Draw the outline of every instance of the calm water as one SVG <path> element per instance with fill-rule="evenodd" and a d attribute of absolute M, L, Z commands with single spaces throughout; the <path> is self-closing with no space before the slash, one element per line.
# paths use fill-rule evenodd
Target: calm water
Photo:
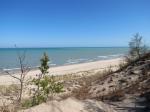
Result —
<path fill-rule="evenodd" d="M 25 61 L 27 65 L 34 68 L 40 65 L 40 61 L 39 61 L 44 51 L 45 52 L 48 54 L 51 61 L 49 63 L 50 66 L 58 66 L 63 65 L 80 63 L 94 61 L 99 60 L 103 60 L 107 59 L 116 58 L 122 56 L 127 53 L 128 49 L 129 48 L 22 48 L 18 49 L 0 48 L 0 69 L 17 69 L 18 67 L 17 52 L 20 52 L 25 51 L 26 53 L 26 61 Z"/>

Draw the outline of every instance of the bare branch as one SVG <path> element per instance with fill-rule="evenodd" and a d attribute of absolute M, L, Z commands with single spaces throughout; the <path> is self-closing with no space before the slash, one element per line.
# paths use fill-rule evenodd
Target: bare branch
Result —
<path fill-rule="evenodd" d="M 17 77 L 11 74 L 7 71 L 4 72 L 6 73 L 10 76 L 20 81 L 21 80 Z"/>
<path fill-rule="evenodd" d="M 20 81 L 20 91 L 18 97 L 19 95 L 18 100 L 20 103 L 22 99 L 23 87 L 24 89 L 24 83 L 25 77 L 30 70 L 29 68 L 24 65 L 24 62 L 26 57 L 25 53 L 26 55 L 25 50 L 21 55 L 19 51 L 17 51 L 18 61 L 19 59 L 20 71 L 21 73 L 18 75 L 21 77 L 17 77 L 7 71 L 4 72 L 6 73 L 10 76 Z M 17 48 L 16 44 L 15 47 L 16 48 Z"/>

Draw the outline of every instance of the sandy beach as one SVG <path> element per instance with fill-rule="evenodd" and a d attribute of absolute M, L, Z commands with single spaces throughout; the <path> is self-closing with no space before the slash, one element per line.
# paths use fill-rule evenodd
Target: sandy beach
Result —
<path fill-rule="evenodd" d="M 121 59 L 119 58 L 115 58 L 117 59 L 104 60 L 92 62 L 78 64 L 70 65 L 55 67 L 50 68 L 49 70 L 49 74 L 54 75 L 62 75 L 74 73 L 85 71 L 94 70 L 102 70 L 110 66 L 115 66 L 119 64 L 117 63 L 119 63 Z M 9 76 L 10 75 L 1 74 L 0 79 L 0 85 L 8 85 L 16 83 L 15 84 L 17 83 L 17 80 Z M 35 77 L 37 73 L 38 74 L 41 72 L 38 70 L 31 70 L 27 75 L 27 77 L 25 78 Z M 18 74 L 14 74 L 15 76 L 19 76 Z"/>
<path fill-rule="evenodd" d="M 92 62 L 78 64 L 70 65 L 55 67 L 50 68 L 49 70 L 49 74 L 52 75 L 62 75 L 74 73 L 85 71 L 94 70 L 103 70 L 108 67 L 110 66 L 114 66 L 118 65 L 121 60 L 121 58 L 117 58 L 115 59 L 103 60 Z M 0 79 L 0 85 L 7 85 L 17 83 L 17 80 L 13 78 L 8 75 L 1 74 Z M 37 73 L 38 75 L 40 72 L 39 70 L 32 70 L 28 73 L 26 78 L 35 77 Z M 17 74 L 14 75 L 19 77 L 19 75 Z"/>

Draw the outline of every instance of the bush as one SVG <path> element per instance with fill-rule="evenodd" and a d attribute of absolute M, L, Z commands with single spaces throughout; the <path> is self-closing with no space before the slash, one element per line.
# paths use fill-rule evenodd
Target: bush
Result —
<path fill-rule="evenodd" d="M 33 104 L 31 99 L 26 99 L 21 102 L 22 106 L 23 107 L 28 108 L 34 106 L 34 104 Z"/>
<path fill-rule="evenodd" d="M 142 38 L 144 37 L 140 36 L 137 32 L 134 36 L 134 38 L 131 38 L 133 39 L 129 42 L 129 46 L 130 50 L 129 53 L 131 59 L 134 59 L 139 58 L 147 52 L 147 46 L 143 43 Z"/>
<path fill-rule="evenodd" d="M 63 92 L 63 87 L 62 83 L 58 82 L 55 82 L 55 81 L 52 75 L 51 77 L 49 76 L 44 76 L 38 83 L 39 84 L 39 88 L 40 88 L 38 92 L 33 98 L 33 105 L 37 105 L 43 102 L 46 102 L 48 98 L 48 96 L 49 94 L 54 95 L 52 94 Z M 36 85 L 37 83 L 37 81 L 39 80 L 34 79 L 33 83 L 34 82 Z"/>
<path fill-rule="evenodd" d="M 49 59 L 46 53 L 45 52 L 41 60 L 41 66 L 39 68 L 41 72 L 42 73 L 38 75 L 40 76 L 36 79 L 33 79 L 33 84 L 37 86 L 37 90 L 34 95 L 32 103 L 32 105 L 37 105 L 43 102 L 46 102 L 50 93 L 52 96 L 53 94 L 62 92 L 63 90 L 63 85 L 60 83 L 55 81 L 54 77 L 52 76 L 48 76 L 47 73 L 48 75 L 49 64 L 48 66 Z"/>

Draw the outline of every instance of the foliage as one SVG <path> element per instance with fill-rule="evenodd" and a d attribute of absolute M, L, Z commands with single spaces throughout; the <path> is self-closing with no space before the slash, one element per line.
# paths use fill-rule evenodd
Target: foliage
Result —
<path fill-rule="evenodd" d="M 147 52 L 147 46 L 143 43 L 142 39 L 143 37 L 138 34 L 140 33 L 136 33 L 129 43 L 129 47 L 130 49 L 129 54 L 132 60 L 133 59 L 140 58 L 141 56 Z"/>
<path fill-rule="evenodd" d="M 24 99 L 22 102 L 22 107 L 28 108 L 33 106 L 33 104 L 31 99 Z"/>
<path fill-rule="evenodd" d="M 48 63 L 49 59 L 46 53 L 45 52 L 41 60 L 41 66 L 39 68 L 41 72 L 41 73 L 37 79 L 33 79 L 32 83 L 33 81 L 34 85 L 38 86 L 37 87 L 37 92 L 36 90 L 34 97 L 33 95 L 32 106 L 37 105 L 43 102 L 46 102 L 50 93 L 52 96 L 54 93 L 58 93 L 62 92 L 63 86 L 61 83 L 55 81 L 54 77 L 52 76 L 48 76 L 48 74 L 47 76 L 49 67 Z"/>
<path fill-rule="evenodd" d="M 63 85 L 61 83 L 57 82 L 56 83 L 52 75 L 51 77 L 49 76 L 44 76 L 44 77 L 40 79 L 40 81 L 35 79 L 32 81 L 36 84 L 34 85 L 39 85 L 40 88 L 38 94 L 34 96 L 33 103 L 38 104 L 44 102 L 46 102 L 47 99 L 49 94 L 51 94 L 63 92 L 62 89 L 63 89 Z"/>
<path fill-rule="evenodd" d="M 41 63 L 41 66 L 39 68 L 42 74 L 44 75 L 48 73 L 49 65 L 48 67 L 49 58 L 47 54 L 45 52 L 44 54 L 41 60 L 40 59 Z"/>

